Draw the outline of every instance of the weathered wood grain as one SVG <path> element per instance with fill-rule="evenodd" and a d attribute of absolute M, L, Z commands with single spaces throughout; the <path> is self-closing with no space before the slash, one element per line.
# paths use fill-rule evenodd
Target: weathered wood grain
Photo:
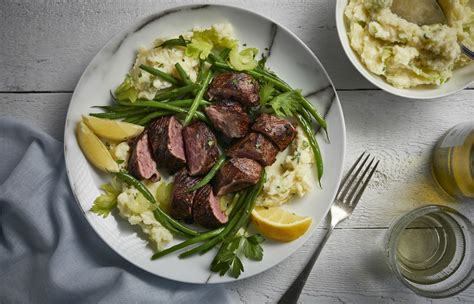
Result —
<path fill-rule="evenodd" d="M 0 91 L 72 91 L 84 69 L 93 57 L 112 36 L 126 28 L 139 19 L 158 11 L 180 4 L 203 3 L 195 0 L 171 1 L 136 0 L 106 1 L 17 1 L 5 0 L 0 6 L 0 39 L 2 43 L 0 50 L 0 63 L 2 70 L 0 77 Z M 221 3 L 244 7 L 267 16 L 286 26 L 308 44 L 324 64 L 338 88 L 363 88 L 372 87 L 352 66 L 341 49 L 335 28 L 334 7 L 334 0 L 314 1 L 296 1 L 292 0 L 276 1 L 265 0 L 261 1 L 243 0 L 221 1 L 206 1 L 212 3 Z"/>
<path fill-rule="evenodd" d="M 302 303 L 413 303 L 471 303 L 474 296 L 474 286 L 456 296 L 447 299 L 433 300 L 418 296 L 402 285 L 388 268 L 383 251 L 384 237 L 386 230 L 382 229 L 336 229 L 323 250 L 307 283 L 300 299 Z M 279 265 L 257 276 L 238 282 L 227 284 L 235 303 L 275 303 L 298 274 L 312 251 L 322 238 L 324 232 L 319 230 L 313 238 L 314 242 L 309 242 L 300 250 Z"/>

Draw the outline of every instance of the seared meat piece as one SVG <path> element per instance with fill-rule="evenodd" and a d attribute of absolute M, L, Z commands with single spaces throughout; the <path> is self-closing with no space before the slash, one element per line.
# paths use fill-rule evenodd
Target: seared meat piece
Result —
<path fill-rule="evenodd" d="M 232 158 L 220 169 L 216 176 L 215 191 L 218 196 L 233 192 L 235 192 L 257 183 L 258 182 L 263 168 L 259 163 L 251 159 L 245 158 Z"/>
<path fill-rule="evenodd" d="M 128 168 L 129 173 L 138 179 L 143 180 L 148 179 L 154 182 L 159 179 L 159 174 L 156 167 L 156 162 L 154 161 L 149 143 L 147 131 L 143 131 L 133 143 L 131 148 L 132 150 L 128 163 Z"/>
<path fill-rule="evenodd" d="M 225 100 L 230 100 L 237 101 L 244 105 L 250 107 L 259 105 L 259 84 L 253 77 L 247 74 L 243 73 L 224 72 L 216 76 L 210 84 L 207 94 L 210 100 L 216 100 L 220 101 Z"/>
<path fill-rule="evenodd" d="M 200 178 L 193 177 L 189 176 L 186 168 L 182 168 L 181 170 L 176 173 L 173 188 L 172 196 L 172 200 L 170 206 L 170 212 L 172 217 L 176 219 L 181 220 L 191 221 L 193 217 L 192 212 L 193 201 L 197 191 L 187 192 L 188 189 L 196 184 L 200 181 Z"/>
<path fill-rule="evenodd" d="M 161 167 L 161 165 L 173 173 L 186 164 L 186 160 L 182 135 L 182 124 L 173 116 L 168 116 L 157 119 L 148 126 L 148 134 L 154 158 Z"/>
<path fill-rule="evenodd" d="M 194 199 L 193 208 L 192 207 L 194 221 L 199 224 L 206 228 L 216 228 L 224 224 L 228 221 L 228 217 L 221 208 L 218 197 L 214 195 L 211 185 L 207 185 L 202 188 L 198 190 Z"/>
<path fill-rule="evenodd" d="M 292 142 L 296 135 L 296 130 L 289 120 L 264 113 L 262 113 L 256 120 L 252 127 L 252 130 L 259 132 L 265 135 L 282 151 Z"/>
<path fill-rule="evenodd" d="M 231 145 L 227 151 L 227 155 L 236 158 L 249 158 L 257 161 L 264 166 L 268 166 L 274 163 L 278 152 L 278 148 L 268 139 L 264 135 L 255 132 L 251 132 L 250 134 Z"/>
<path fill-rule="evenodd" d="M 193 176 L 206 174 L 212 167 L 215 163 L 219 155 L 219 151 L 217 147 L 217 141 L 215 136 L 208 126 L 205 123 L 198 121 L 184 128 L 182 132 L 185 146 L 187 163 L 190 175 Z"/>
<path fill-rule="evenodd" d="M 242 138 L 248 133 L 249 129 L 250 119 L 248 115 L 239 103 L 230 101 L 226 101 L 214 104 L 207 107 L 205 111 L 212 124 L 214 128 L 221 132 L 224 135 L 229 138 Z"/>

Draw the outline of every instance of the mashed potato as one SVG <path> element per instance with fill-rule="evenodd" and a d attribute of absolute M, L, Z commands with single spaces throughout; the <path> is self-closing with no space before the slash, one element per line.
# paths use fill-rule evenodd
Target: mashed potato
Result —
<path fill-rule="evenodd" d="M 144 233 L 148 235 L 150 241 L 157 251 L 161 251 L 173 238 L 172 234 L 155 219 L 153 212 L 154 208 L 134 187 L 123 185 L 123 191 L 117 196 L 117 205 L 120 215 L 127 220 L 132 225 L 139 225 Z M 151 185 L 147 185 L 154 194 L 159 183 L 151 183 Z"/>
<path fill-rule="evenodd" d="M 179 78 L 175 65 L 178 61 L 192 81 L 196 81 L 199 62 L 198 59 L 185 56 L 185 48 L 177 46 L 172 48 L 166 48 L 156 47 L 167 39 L 157 39 L 154 44 L 153 48 L 149 49 L 142 47 L 139 48 L 135 63 L 130 73 L 133 79 L 135 87 L 138 92 L 138 98 L 142 98 L 152 100 L 157 91 L 171 86 L 170 83 L 141 70 L 139 66 L 143 64 L 159 69 L 164 72 L 169 73 Z M 221 24 L 215 24 L 211 27 L 216 30 L 220 38 L 227 37 L 231 39 L 235 39 L 233 28 L 230 24 L 225 23 Z M 189 32 L 182 35 L 186 39 L 190 39 L 193 33 Z M 199 27 L 194 30 L 202 30 Z M 170 37 L 169 39 L 177 37 Z"/>
<path fill-rule="evenodd" d="M 474 35 L 474 13 L 468 5 L 468 0 L 439 0 L 448 18 L 448 25 L 439 24 L 419 26 L 405 20 L 390 11 L 392 0 L 351 0 L 345 10 L 350 45 L 370 72 L 385 78 L 387 82 L 398 88 L 408 88 L 424 84 L 433 85 L 439 85 L 447 81 L 452 75 L 453 69 L 468 64 L 469 60 L 461 52 L 458 41 L 468 46 L 473 47 Z"/>
<path fill-rule="evenodd" d="M 286 150 L 278 154 L 276 162 L 272 165 L 266 168 L 267 175 L 267 179 L 262 192 L 257 201 L 257 206 L 279 206 L 286 203 L 292 199 L 295 195 L 299 197 L 303 196 L 313 188 L 311 183 L 314 179 L 312 174 L 314 159 L 308 140 L 302 129 L 298 126 L 296 139 L 292 143 Z"/>

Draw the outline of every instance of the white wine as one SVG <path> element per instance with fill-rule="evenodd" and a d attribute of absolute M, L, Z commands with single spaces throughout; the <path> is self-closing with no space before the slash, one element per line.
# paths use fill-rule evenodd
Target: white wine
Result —
<path fill-rule="evenodd" d="M 474 121 L 459 124 L 452 128 L 440 139 L 435 148 L 433 158 L 433 172 L 440 186 L 449 194 L 454 197 L 464 200 L 474 201 Z"/>
<path fill-rule="evenodd" d="M 445 206 L 435 205 L 427 205 L 400 216 L 391 224 L 385 238 L 385 252 L 391 269 L 404 284 L 419 294 L 428 297 L 440 298 L 453 295 L 468 287 L 473 282 L 474 242 L 473 227 L 471 221 L 454 209 Z"/>

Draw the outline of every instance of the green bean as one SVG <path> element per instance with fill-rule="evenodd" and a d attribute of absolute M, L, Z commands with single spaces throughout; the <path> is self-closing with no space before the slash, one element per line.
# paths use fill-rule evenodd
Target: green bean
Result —
<path fill-rule="evenodd" d="M 165 47 L 182 46 L 186 46 L 190 41 L 185 39 L 181 34 L 179 37 L 179 38 L 170 39 L 163 42 L 163 43 L 156 47 L 155 48 L 161 47 Z"/>
<path fill-rule="evenodd" d="M 178 74 L 183 82 L 187 85 L 191 85 L 192 83 L 191 79 L 190 78 L 187 74 L 186 72 L 180 64 L 178 61 L 175 65 L 176 71 L 177 69 Z"/>
<path fill-rule="evenodd" d="M 297 113 L 296 115 L 295 115 L 299 123 L 303 129 L 303 130 L 308 138 L 310 146 L 311 146 L 314 156 L 316 164 L 318 179 L 318 181 L 321 187 L 321 179 L 323 175 L 324 171 L 323 170 L 323 162 L 321 152 L 315 135 L 311 127 L 311 123 L 304 119 L 302 115 Z"/>
<path fill-rule="evenodd" d="M 144 185 L 139 181 L 129 174 L 124 172 L 119 172 L 115 174 L 123 181 L 131 185 L 137 189 L 150 203 L 156 205 L 156 209 L 154 211 L 155 215 L 161 224 L 166 228 L 171 227 L 176 228 L 170 230 L 178 230 L 186 235 L 191 236 L 197 236 L 201 233 L 183 225 L 171 217 L 163 211 L 157 203 L 154 197 Z"/>
<path fill-rule="evenodd" d="M 229 48 L 224 48 L 219 54 L 219 58 L 222 59 L 223 62 L 226 62 L 230 53 L 231 49 Z"/>
<path fill-rule="evenodd" d="M 246 73 L 258 79 L 262 79 L 272 83 L 274 87 L 285 92 L 293 90 L 288 85 L 281 81 L 273 77 L 271 77 L 255 70 L 250 70 L 252 71 L 243 71 Z M 215 67 L 230 71 L 233 71 L 240 72 L 242 71 L 237 71 L 231 67 L 227 64 L 219 62 L 214 62 L 213 67 Z"/>
<path fill-rule="evenodd" d="M 142 63 L 139 67 L 143 70 L 155 76 L 159 77 L 164 80 L 174 85 L 179 85 L 179 80 L 178 80 L 173 76 L 160 70 L 154 68 L 143 64 Z"/>
<path fill-rule="evenodd" d="M 166 102 L 146 101 L 140 101 L 142 102 L 138 102 L 134 103 L 134 106 L 141 106 L 146 107 L 157 108 L 172 111 L 178 113 L 188 113 L 189 115 L 189 111 L 185 109 L 173 105 Z M 209 124 L 210 123 L 208 119 L 203 113 L 199 111 L 195 111 L 195 114 L 197 118 Z"/>
<path fill-rule="evenodd" d="M 205 61 L 200 59 L 198 68 L 198 72 L 197 76 L 196 83 L 202 83 L 204 76 L 204 69 Z"/>
<path fill-rule="evenodd" d="M 187 192 L 191 192 L 201 188 L 208 184 L 225 162 L 227 157 L 223 154 L 222 154 L 211 169 L 202 180 L 187 190 Z M 212 143 L 215 144 L 217 143 Z"/>
<path fill-rule="evenodd" d="M 100 118 L 111 119 L 116 119 L 125 118 L 138 114 L 143 114 L 151 111 L 147 108 L 144 109 L 139 109 L 131 110 L 127 112 L 117 112 L 97 113 L 90 113 L 89 115 Z"/>
<path fill-rule="evenodd" d="M 199 84 L 191 84 L 178 88 L 174 88 L 164 93 L 155 95 L 154 100 L 157 101 L 163 101 L 163 100 L 175 98 L 182 95 L 192 92 L 198 88 L 199 88 Z"/>
<path fill-rule="evenodd" d="M 184 122 L 184 126 L 187 126 L 191 121 L 193 119 L 195 115 L 200 102 L 203 97 L 204 94 L 207 90 L 208 85 L 211 79 L 212 75 L 210 70 L 209 69 L 206 73 L 205 77 L 201 86 L 201 88 L 198 92 L 192 104 L 186 117 Z"/>
<path fill-rule="evenodd" d="M 151 121 L 152 120 L 156 118 L 173 114 L 173 112 L 169 111 L 158 111 L 150 113 L 142 118 L 136 123 L 140 125 L 145 125 Z"/>
<path fill-rule="evenodd" d="M 220 56 L 211 52 L 211 54 L 210 52 L 207 59 L 210 64 L 213 64 L 218 62 L 221 63 L 225 63 Z"/>
<path fill-rule="evenodd" d="M 185 241 L 161 251 L 154 254 L 151 258 L 153 260 L 157 259 L 171 253 L 181 249 L 199 242 L 205 241 L 209 239 L 214 237 L 223 231 L 225 229 L 223 227 L 203 233 L 200 235 L 189 239 Z"/>
<path fill-rule="evenodd" d="M 265 69 L 263 69 L 257 66 L 254 71 L 260 74 L 262 74 L 279 82 L 285 85 L 289 89 L 291 89 L 291 86 L 275 74 Z"/>
<path fill-rule="evenodd" d="M 168 104 L 170 104 L 179 107 L 188 107 L 193 103 L 193 99 L 185 99 L 181 100 L 177 100 L 165 102 Z M 199 104 L 200 106 L 202 105 L 206 105 L 206 106 L 211 104 L 210 102 L 203 99 L 202 98 Z"/>
<path fill-rule="evenodd" d="M 134 108 L 131 107 L 118 105 L 114 105 L 116 106 L 94 106 L 91 108 L 99 108 L 105 111 L 110 112 L 126 112 Z"/>
<path fill-rule="evenodd" d="M 301 101 L 301 105 L 313 116 L 321 127 L 325 130 L 327 129 L 327 123 L 320 113 L 316 110 L 316 108 L 300 93 L 302 92 L 297 91 Z"/>
<path fill-rule="evenodd" d="M 236 211 L 235 207 L 240 197 L 240 193 L 238 192 L 235 194 L 234 195 L 230 204 L 228 204 L 226 209 L 225 211 L 227 215 L 228 213 L 229 218 L 233 217 Z"/>
<path fill-rule="evenodd" d="M 126 118 L 123 120 L 124 122 L 133 123 L 135 124 L 140 121 L 143 117 L 143 115 L 141 114 L 136 115 L 130 116 Z"/>

